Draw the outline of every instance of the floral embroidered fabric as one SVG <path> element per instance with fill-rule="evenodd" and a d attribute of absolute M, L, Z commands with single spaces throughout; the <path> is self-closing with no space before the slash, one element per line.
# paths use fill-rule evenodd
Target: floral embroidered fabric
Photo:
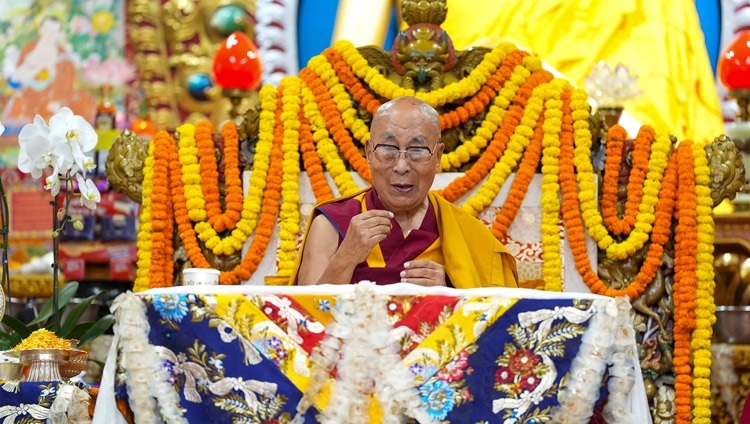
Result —
<path fill-rule="evenodd" d="M 562 402 L 575 395 L 565 394 L 566 386 L 582 378 L 572 366 L 594 316 L 606 305 L 589 296 L 577 299 L 568 297 L 527 299 L 503 296 L 473 295 L 474 291 L 446 290 L 444 294 L 390 294 L 385 299 L 391 340 L 396 340 L 403 363 L 409 371 L 424 409 L 434 422 L 468 423 L 497 422 L 513 423 L 548 422 Z M 324 338 L 341 300 L 336 294 L 306 293 L 295 294 L 291 287 L 274 294 L 268 290 L 249 290 L 250 294 L 212 289 L 222 293 L 187 294 L 176 288 L 145 292 L 141 297 L 150 329 L 148 339 L 162 361 L 167 381 L 178 394 L 184 418 L 187 422 L 241 422 L 282 423 L 295 422 L 315 423 L 328 405 L 337 368 L 326 374 L 328 381 L 313 382 L 313 352 Z M 602 401 L 607 395 L 608 371 L 603 363 L 593 380 L 587 380 L 592 399 Z M 304 415 L 297 416 L 297 406 L 306 391 L 315 384 L 324 386 Z M 128 399 L 127 370 L 118 365 L 116 394 L 119 399 Z M 378 417 L 371 408 L 369 417 Z"/>

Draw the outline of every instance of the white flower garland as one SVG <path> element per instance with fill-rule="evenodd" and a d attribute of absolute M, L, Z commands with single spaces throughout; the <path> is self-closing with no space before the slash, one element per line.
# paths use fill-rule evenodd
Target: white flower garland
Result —
<path fill-rule="evenodd" d="M 179 404 L 179 397 L 177 393 L 168 382 L 168 377 L 154 347 L 148 342 L 148 335 L 150 327 L 146 315 L 146 305 L 130 291 L 119 296 L 114 302 L 111 309 L 115 314 L 116 325 L 114 330 L 119 334 L 122 357 L 122 363 L 125 370 L 127 391 L 129 398 L 129 403 L 134 415 L 135 422 L 142 423 L 159 423 L 163 421 L 170 424 L 187 423 L 183 416 L 183 411 Z M 146 391 L 137 389 L 145 386 L 150 389 Z"/>
<path fill-rule="evenodd" d="M 598 399 L 600 383 L 609 362 L 610 379 L 608 385 L 609 393 L 608 402 L 603 412 L 606 423 L 632 423 L 629 405 L 629 395 L 635 382 L 634 352 L 630 351 L 635 344 L 635 334 L 631 323 L 630 302 L 625 298 L 619 297 L 612 300 L 595 300 L 593 307 L 597 310 L 583 335 L 580 348 L 570 367 L 570 380 L 559 395 L 560 405 L 552 411 L 553 422 L 576 423 L 587 423 L 592 415 L 595 404 Z"/>
<path fill-rule="evenodd" d="M 393 328 L 388 322 L 386 298 L 374 292 L 375 283 L 369 282 L 358 283 L 353 293 L 338 296 L 333 314 L 335 320 L 326 331 L 326 337 L 310 356 L 313 362 L 312 383 L 298 405 L 298 413 L 304 414 L 327 381 L 333 368 L 337 367 L 338 377 L 333 383 L 330 399 L 320 418 L 322 423 L 369 423 L 369 409 L 372 393 L 379 402 L 383 415 L 381 423 L 402 423 L 404 415 L 413 418 L 422 423 L 434 423 L 425 410 L 413 377 L 400 358 L 398 346 L 390 335 Z M 301 422 L 299 414 L 294 422 Z"/>

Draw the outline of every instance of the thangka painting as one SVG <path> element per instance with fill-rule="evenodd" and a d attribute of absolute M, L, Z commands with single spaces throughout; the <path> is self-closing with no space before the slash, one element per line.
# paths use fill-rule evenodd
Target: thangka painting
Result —
<path fill-rule="evenodd" d="M 24 125 L 33 121 L 36 114 L 47 120 L 64 105 L 70 108 L 93 124 L 102 86 L 106 83 L 117 89 L 132 77 L 132 69 L 123 59 L 125 41 L 124 32 L 125 0 L 74 0 L 62 2 L 51 0 L 15 0 L 0 2 L 0 59 L 2 66 L 0 77 L 0 120 L 6 128 L 7 133 L 18 133 Z"/>

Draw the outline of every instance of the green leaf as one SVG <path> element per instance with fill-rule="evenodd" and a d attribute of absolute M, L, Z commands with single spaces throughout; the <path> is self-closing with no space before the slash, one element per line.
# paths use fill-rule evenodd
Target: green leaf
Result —
<path fill-rule="evenodd" d="M 12 316 L 7 314 L 2 317 L 2 323 L 9 327 L 16 334 L 22 339 L 28 337 L 32 332 L 31 326 L 26 324 Z"/>
<path fill-rule="evenodd" d="M 86 321 L 88 322 L 77 323 L 68 335 L 68 339 L 74 339 L 79 340 L 97 321 Z"/>
<path fill-rule="evenodd" d="M 78 288 L 78 282 L 73 281 L 66 284 L 58 290 L 58 311 L 64 310 L 68 303 L 74 296 Z M 44 304 L 39 314 L 35 319 L 31 321 L 29 325 L 40 324 L 38 323 L 46 322 L 53 314 L 53 297 L 50 297 Z M 50 325 L 44 325 L 47 327 Z"/>
<path fill-rule="evenodd" d="M 96 297 L 107 292 L 105 291 L 101 291 L 88 297 L 72 308 L 62 324 L 58 336 L 65 338 L 68 338 L 69 334 L 78 323 Z"/>
<path fill-rule="evenodd" d="M 110 314 L 101 318 L 94 323 L 79 339 L 79 346 L 84 346 L 91 342 L 110 328 L 114 320 L 114 315 Z"/>

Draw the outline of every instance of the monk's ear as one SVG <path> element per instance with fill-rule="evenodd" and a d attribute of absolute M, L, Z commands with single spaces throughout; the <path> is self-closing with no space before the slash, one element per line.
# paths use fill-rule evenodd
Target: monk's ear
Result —
<path fill-rule="evenodd" d="M 438 142 L 436 145 L 434 155 L 436 159 L 438 171 L 440 169 L 441 165 L 441 158 L 444 151 L 445 146 L 442 142 Z"/>
<path fill-rule="evenodd" d="M 372 143 L 371 139 L 368 139 L 365 144 L 365 154 L 368 165 L 370 162 L 370 155 L 372 148 Z"/>

